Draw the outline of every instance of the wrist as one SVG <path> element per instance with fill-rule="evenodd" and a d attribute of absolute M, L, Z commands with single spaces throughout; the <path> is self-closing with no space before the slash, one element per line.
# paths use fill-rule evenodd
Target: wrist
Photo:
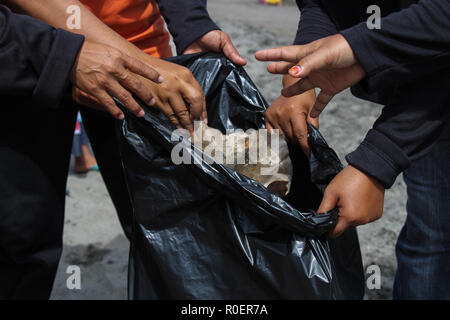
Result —
<path fill-rule="evenodd" d="M 368 133 L 363 141 L 356 150 L 346 156 L 347 162 L 354 167 L 377 179 L 382 184 L 385 189 L 389 189 L 394 183 L 396 178 L 399 174 L 410 166 L 410 161 L 408 157 L 399 146 L 398 146 L 387 137 L 376 130 L 372 129 Z"/>
<path fill-rule="evenodd" d="M 350 164 L 348 166 L 349 170 L 350 169 L 366 180 L 369 180 L 377 189 L 385 191 L 384 190 L 386 189 L 383 185 L 380 180 L 379 180 L 373 176 L 365 172 Z"/>

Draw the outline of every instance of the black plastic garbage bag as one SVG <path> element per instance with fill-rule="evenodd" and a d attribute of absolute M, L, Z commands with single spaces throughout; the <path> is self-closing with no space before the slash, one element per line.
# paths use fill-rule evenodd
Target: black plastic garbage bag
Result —
<path fill-rule="evenodd" d="M 272 194 L 260 184 L 218 163 L 208 164 L 201 150 L 191 148 L 192 164 L 175 165 L 171 159 L 171 149 L 181 141 L 171 141 L 174 128 L 164 115 L 154 109 L 143 106 L 146 111 L 144 119 L 127 114 L 118 131 L 121 142 L 121 154 L 130 196 L 134 207 L 134 228 L 130 254 L 129 295 L 130 299 L 361 299 L 364 292 L 364 278 L 359 245 L 355 229 L 334 240 L 327 239 L 327 233 L 337 220 L 337 210 L 319 215 L 314 212 L 320 203 L 323 189 L 342 168 L 340 161 L 315 128 L 310 127 L 311 158 L 309 162 L 297 146 L 290 149 L 294 172 L 290 193 L 283 199 Z M 264 113 L 268 104 L 244 70 L 234 65 L 222 55 L 208 53 L 175 57 L 171 61 L 188 67 L 201 85 L 206 97 L 209 126 L 223 131 L 235 128 L 264 128 Z"/>

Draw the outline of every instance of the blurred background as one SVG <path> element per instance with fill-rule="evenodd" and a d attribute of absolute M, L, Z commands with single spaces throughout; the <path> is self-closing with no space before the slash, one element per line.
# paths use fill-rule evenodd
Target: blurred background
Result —
<path fill-rule="evenodd" d="M 72 167 L 68 182 L 68 195 L 66 199 L 66 211 L 63 254 L 54 287 L 52 299 L 126 299 L 128 249 L 129 244 L 121 229 L 113 206 L 99 172 L 89 172 L 80 176 Z M 208 0 L 208 7 L 211 17 L 232 39 L 240 54 L 247 59 L 248 64 L 245 68 L 270 103 L 279 96 L 281 88 L 281 77 L 267 74 L 266 64 L 256 61 L 252 56 L 259 49 L 291 44 L 294 39 L 300 14 L 293 0 L 238 0 Z M 393 279 L 396 267 L 394 248 L 397 236 L 405 219 L 405 209 L 406 193 L 403 181 L 400 176 L 393 187 L 387 191 L 383 219 L 358 228 L 364 266 L 375 264 L 381 268 L 381 290 L 366 290 L 366 299 L 391 299 Z M 347 91 L 335 98 L 320 117 L 320 130 L 345 164 L 344 156 L 356 148 L 381 112 L 381 107 L 355 98 Z M 68 265 L 78 265 L 81 269 L 81 290 L 69 290 L 66 285 Z"/>

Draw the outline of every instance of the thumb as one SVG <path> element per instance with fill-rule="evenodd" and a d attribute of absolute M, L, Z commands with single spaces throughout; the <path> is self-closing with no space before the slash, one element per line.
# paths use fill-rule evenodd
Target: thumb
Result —
<path fill-rule="evenodd" d="M 224 42 L 222 48 L 223 46 L 222 52 L 234 63 L 242 66 L 246 65 L 247 61 L 241 56 L 240 55 L 237 50 L 234 46 L 231 40 L 227 35 L 226 37 L 222 38 Z"/>
<path fill-rule="evenodd" d="M 311 52 L 310 54 L 303 58 L 294 66 L 288 72 L 290 76 L 297 78 L 304 78 L 310 75 L 310 74 L 327 66 L 327 54 L 326 50 L 319 49 L 319 50 Z"/>
<path fill-rule="evenodd" d="M 308 115 L 307 122 L 313 125 L 315 128 L 319 129 L 319 117 L 313 118 Z"/>
<path fill-rule="evenodd" d="M 338 202 L 339 198 L 338 194 L 327 189 L 326 189 L 321 203 L 317 211 L 317 213 L 324 213 L 329 211 L 337 207 Z"/>
<path fill-rule="evenodd" d="M 195 42 L 194 43 L 187 47 L 182 53 L 183 54 L 191 54 L 195 53 L 202 52 L 202 48 Z"/>

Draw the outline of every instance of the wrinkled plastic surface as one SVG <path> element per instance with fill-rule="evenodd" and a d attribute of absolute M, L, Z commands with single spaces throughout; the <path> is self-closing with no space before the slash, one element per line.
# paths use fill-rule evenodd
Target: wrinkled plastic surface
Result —
<path fill-rule="evenodd" d="M 311 158 L 309 162 L 298 147 L 289 147 L 294 169 L 291 191 L 284 199 L 272 194 L 260 184 L 220 164 L 214 163 L 210 165 L 203 160 L 201 150 L 192 150 L 193 164 L 174 165 L 169 154 L 177 141 L 171 141 L 171 134 L 174 128 L 164 115 L 145 106 L 145 118 L 137 118 L 127 114 L 119 130 L 122 160 L 134 209 L 134 230 L 130 254 L 129 295 L 130 299 L 361 299 L 364 292 L 364 279 L 359 244 L 355 230 L 350 230 L 336 240 L 327 239 L 327 233 L 337 221 L 337 210 L 317 215 L 314 211 L 320 203 L 323 189 L 342 168 L 338 158 L 315 128 L 310 127 Z M 206 96 L 209 126 L 223 131 L 234 128 L 255 129 L 264 127 L 264 113 L 268 105 L 250 78 L 241 67 L 236 67 L 222 55 L 206 54 L 179 56 L 170 60 L 189 68 L 203 88 Z"/>

